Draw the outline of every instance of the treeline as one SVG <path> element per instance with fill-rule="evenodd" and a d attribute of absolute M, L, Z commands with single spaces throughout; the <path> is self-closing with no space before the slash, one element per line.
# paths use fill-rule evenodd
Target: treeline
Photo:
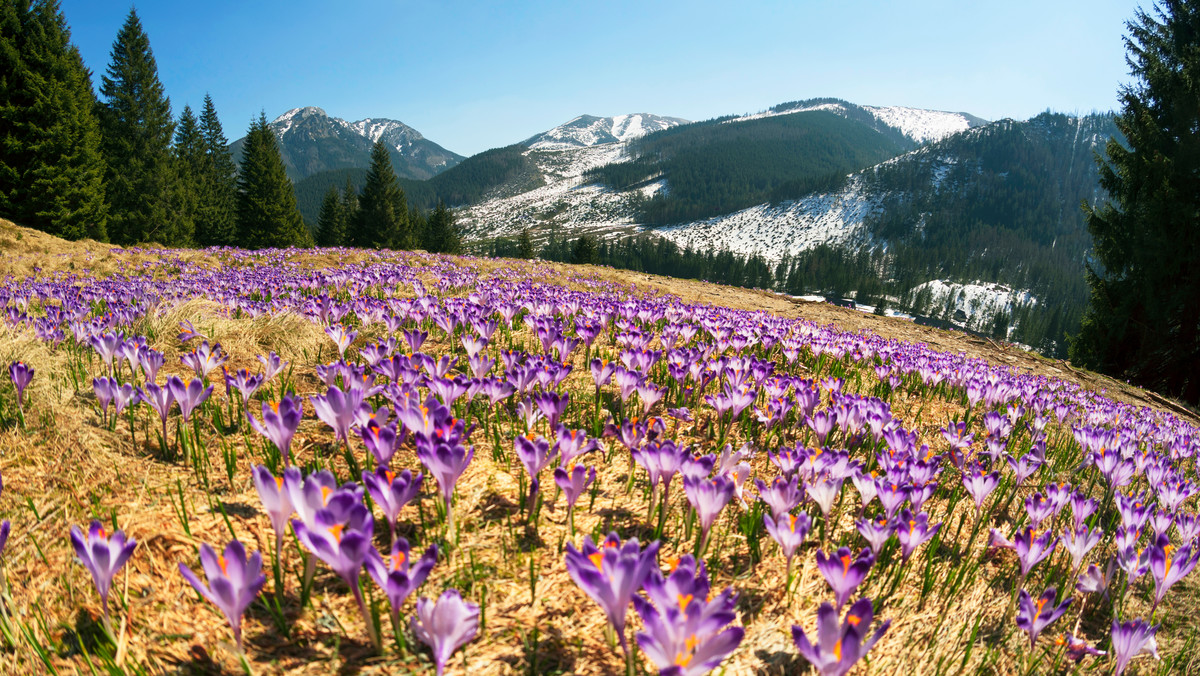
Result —
<path fill-rule="evenodd" d="M 276 138 L 262 114 L 250 124 L 239 162 L 235 163 L 211 97 L 206 96 L 199 116 L 187 105 L 176 120 L 158 73 L 150 41 L 133 9 L 116 36 L 97 99 L 89 72 L 71 39 L 67 22 L 56 0 L 0 0 L 0 169 L 0 216 L 69 239 L 90 238 L 125 245 L 156 243 L 168 246 L 238 246 L 248 248 L 312 246 L 315 238 L 298 211 L 294 188 L 286 173 Z M 372 167 L 378 182 L 353 196 L 354 212 L 342 212 L 352 241 L 374 246 L 456 241 L 456 231 L 448 210 L 409 213 L 389 163 Z M 429 234 L 435 226 L 449 231 Z"/>
<path fill-rule="evenodd" d="M 451 168 L 427 180 L 399 178 L 397 183 L 405 193 L 410 205 L 425 210 L 435 209 L 439 203 L 457 206 L 479 202 L 500 185 L 509 185 L 515 190 L 529 190 L 541 186 L 543 179 L 536 165 L 526 154 L 524 146 L 515 145 L 486 151 L 468 158 Z M 305 222 L 314 225 L 318 222 L 320 209 L 326 194 L 331 187 L 343 188 L 348 184 L 359 190 L 365 185 L 368 169 L 341 169 L 317 173 L 298 182 L 295 187 L 298 206 Z"/>
<path fill-rule="evenodd" d="M 591 169 L 584 178 L 621 191 L 658 178 L 666 178 L 669 188 L 640 204 L 638 220 L 651 225 L 663 225 L 711 217 L 769 201 L 776 202 L 820 191 L 838 189 L 846 175 L 895 156 L 905 149 L 898 140 L 862 123 L 825 111 L 812 111 L 731 123 L 726 118 L 675 127 L 654 133 L 631 142 L 630 152 L 634 159 Z"/>
<path fill-rule="evenodd" d="M 936 304 L 927 289 L 922 294 L 914 291 L 921 282 L 900 281 L 896 275 L 899 268 L 896 258 L 884 250 L 848 250 L 824 244 L 795 256 L 789 256 L 772 265 L 759 256 L 747 256 L 728 252 L 682 248 L 664 237 L 645 234 L 601 241 L 591 234 L 567 239 L 553 232 L 544 242 L 535 243 L 528 228 L 515 237 L 498 238 L 474 244 L 473 252 L 492 257 L 531 258 L 578 264 L 595 264 L 671 277 L 702 280 L 740 287 L 772 290 L 796 296 L 816 294 L 832 298 L 854 298 L 859 304 L 874 305 L 881 313 L 886 306 L 948 323 L 953 318 L 953 307 L 949 303 Z M 1001 313 L 989 329 L 997 336 L 1025 344 L 1049 356 L 1064 357 L 1067 347 L 1067 336 L 1078 329 L 1082 307 L 1072 302 L 1045 302 L 1018 306 L 1011 314 Z M 971 281 L 951 278 L 952 283 Z M 1011 335 L 1006 329 L 1015 324 Z"/>

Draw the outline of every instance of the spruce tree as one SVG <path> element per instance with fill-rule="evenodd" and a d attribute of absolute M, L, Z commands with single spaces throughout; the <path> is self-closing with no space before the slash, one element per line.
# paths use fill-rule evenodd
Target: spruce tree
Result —
<path fill-rule="evenodd" d="M 517 247 L 517 254 L 519 258 L 528 260 L 533 258 L 535 254 L 535 248 L 531 236 L 529 228 L 525 227 L 521 231 L 518 238 Z"/>
<path fill-rule="evenodd" d="M 108 168 L 105 179 L 107 195 L 110 207 L 109 230 L 114 241 L 124 244 L 154 241 L 167 245 L 186 245 L 192 242 L 192 233 L 180 215 L 178 189 L 171 149 L 174 125 L 169 102 L 159 78 L 150 42 L 135 11 L 131 10 L 112 47 L 110 64 L 102 79 L 101 93 L 104 100 L 98 107 L 102 137 L 102 149 Z"/>
<path fill-rule="evenodd" d="M 197 239 L 200 244 L 207 246 L 233 246 L 237 239 L 237 168 L 210 95 L 206 94 L 200 118 L 200 129 L 203 136 L 207 161 L 205 165 L 202 198 L 197 219 L 198 228 Z"/>
<path fill-rule="evenodd" d="M 189 106 L 185 105 L 175 132 L 173 152 L 177 182 L 177 197 L 176 202 L 178 217 L 186 228 L 195 232 L 202 229 L 199 219 L 200 205 L 205 196 L 205 177 L 207 161 L 204 142 L 197 118 Z"/>
<path fill-rule="evenodd" d="M 251 124 L 245 140 L 238 181 L 237 211 L 238 221 L 238 245 L 250 249 L 312 245 L 312 237 L 304 223 L 297 207 L 293 186 L 286 172 L 275 135 L 269 127 L 263 113 Z"/>
<path fill-rule="evenodd" d="M 1092 297 L 1079 334 L 1071 345 L 1071 358 L 1080 364 L 1192 402 L 1200 401 L 1200 259 L 1200 116 L 1200 89 L 1195 84 L 1200 77 L 1200 1 L 1164 0 L 1150 13 L 1140 10 L 1127 26 L 1126 49 L 1134 83 L 1120 89 L 1121 112 L 1116 122 L 1124 140 L 1109 140 L 1105 159 L 1100 159 L 1100 184 L 1108 193 L 1108 200 L 1084 208 L 1093 238 L 1094 258 L 1087 268 Z"/>
<path fill-rule="evenodd" d="M 100 133 L 94 110 L 95 98 L 89 74 L 76 47 L 70 43 L 70 30 L 56 0 L 0 1 L 0 214 L 21 224 L 69 239 L 90 238 L 106 240 L 107 203 L 103 192 L 104 163 L 100 150 Z"/>
<path fill-rule="evenodd" d="M 462 250 L 461 236 L 458 230 L 453 213 L 440 199 L 437 206 L 428 218 L 426 228 L 428 242 L 425 247 L 429 252 L 452 254 L 461 254 Z"/>
<path fill-rule="evenodd" d="M 409 222 L 407 202 L 404 192 L 400 189 L 386 145 L 380 140 L 374 144 L 371 154 L 371 163 L 359 201 L 351 231 L 351 241 L 354 246 L 375 248 L 410 249 L 413 245 L 411 226 Z"/>
<path fill-rule="evenodd" d="M 316 242 L 318 246 L 327 247 L 338 247 L 344 245 L 346 234 L 346 218 L 343 209 L 341 194 L 338 188 L 331 186 L 326 193 L 321 206 L 318 219 L 318 230 L 316 234 Z"/>

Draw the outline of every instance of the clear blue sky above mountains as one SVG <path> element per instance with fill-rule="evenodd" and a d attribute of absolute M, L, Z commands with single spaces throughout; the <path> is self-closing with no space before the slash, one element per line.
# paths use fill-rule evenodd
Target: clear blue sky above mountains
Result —
<path fill-rule="evenodd" d="M 867 105 L 897 105 L 967 112 L 989 119 L 1030 117 L 1047 108 L 1067 113 L 1115 109 L 1117 85 L 1128 80 L 1122 36 L 1139 3 L 1128 0 L 964 2 L 825 1 L 661 2 L 499 2 L 366 0 L 266 2 L 216 0 L 209 2 L 144 1 L 136 5 L 176 115 L 187 103 L 197 110 L 211 92 L 229 139 L 239 138 L 261 109 L 270 120 L 290 108 L 313 105 L 348 121 L 378 116 L 401 120 L 448 149 L 466 155 L 513 143 L 584 113 L 599 115 L 646 112 L 698 120 L 732 113 L 755 112 L 785 101 L 828 95 Z M 97 87 L 130 3 L 105 0 L 62 0 L 63 10 Z"/>

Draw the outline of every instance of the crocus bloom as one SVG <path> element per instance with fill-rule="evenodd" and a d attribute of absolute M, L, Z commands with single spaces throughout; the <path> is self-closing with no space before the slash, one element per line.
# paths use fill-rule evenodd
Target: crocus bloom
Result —
<path fill-rule="evenodd" d="M 777 517 L 764 513 L 764 524 L 768 532 L 780 546 L 787 560 L 787 569 L 791 571 L 791 562 L 796 550 L 804 541 L 811 527 L 810 517 L 804 512 L 797 516 L 785 512 Z"/>
<path fill-rule="evenodd" d="M 964 486 L 973 499 L 977 509 L 981 509 L 984 502 L 999 484 L 1000 475 L 997 470 L 985 475 L 980 469 L 976 468 L 963 473 L 962 481 Z"/>
<path fill-rule="evenodd" d="M 162 427 L 161 433 L 164 444 L 167 438 L 167 422 L 171 408 L 175 402 L 175 396 L 171 388 L 167 386 L 159 386 L 153 383 L 147 383 L 143 388 L 143 398 L 159 415 Z"/>
<path fill-rule="evenodd" d="M 103 617 L 106 628 L 112 634 L 108 608 L 108 597 L 113 577 L 129 558 L 137 545 L 136 540 L 126 537 L 123 531 L 118 530 L 110 535 L 98 520 L 93 520 L 86 535 L 78 526 L 73 526 L 70 533 L 72 544 L 76 555 L 91 574 L 102 602 Z"/>
<path fill-rule="evenodd" d="M 208 399 L 214 389 L 211 385 L 205 388 L 202 380 L 197 378 L 185 385 L 180 377 L 172 376 L 167 383 L 175 399 L 179 403 L 184 423 L 190 421 L 193 411 Z"/>
<path fill-rule="evenodd" d="M 337 441 L 344 441 L 348 443 L 349 430 L 354 421 L 354 415 L 363 402 L 365 391 L 354 388 L 349 388 L 345 391 L 335 386 L 329 386 L 326 395 L 314 395 L 309 398 L 319 418 L 335 431 Z"/>
<path fill-rule="evenodd" d="M 474 446 L 466 447 L 460 444 L 451 444 L 440 440 L 427 444 L 418 445 L 417 456 L 437 481 L 446 507 L 448 528 L 453 532 L 454 525 L 452 507 L 452 498 L 457 481 L 474 457 Z"/>
<path fill-rule="evenodd" d="M 114 390 L 118 387 L 117 382 L 114 378 L 107 377 L 93 378 L 93 390 L 99 404 L 102 415 L 102 420 L 107 424 L 107 413 L 115 394 Z"/>
<path fill-rule="evenodd" d="M 261 423 L 247 412 L 252 427 L 260 434 L 268 438 L 280 450 L 285 465 L 290 465 L 290 445 L 303 416 L 303 399 L 287 393 L 279 402 L 264 402 L 262 406 L 263 422 Z"/>
<path fill-rule="evenodd" d="M 928 514 L 923 512 L 915 516 L 906 508 L 901 512 L 896 533 L 902 547 L 902 560 L 905 564 L 915 549 L 930 539 L 940 530 L 941 522 L 930 528 L 928 524 L 929 518 Z"/>
<path fill-rule="evenodd" d="M 733 497 L 734 489 L 734 481 L 723 475 L 719 475 L 714 478 L 685 478 L 683 482 L 686 497 L 698 516 L 701 527 L 701 549 L 703 549 L 712 526 L 721 512 Z"/>
<path fill-rule="evenodd" d="M 1121 623 L 1114 618 L 1112 626 L 1111 639 L 1111 650 L 1116 661 L 1114 676 L 1120 676 L 1128 665 L 1129 661 L 1135 656 L 1149 650 L 1153 652 L 1154 637 L 1159 625 L 1150 625 L 1140 619 L 1136 619 L 1126 623 Z"/>
<path fill-rule="evenodd" d="M 389 470 L 383 466 L 378 466 L 374 472 L 362 471 L 363 484 L 374 502 L 381 507 L 386 517 L 394 540 L 395 540 L 395 524 L 401 509 L 418 494 L 425 475 L 418 473 L 414 479 L 411 470 L 404 470 L 398 474 Z"/>
<path fill-rule="evenodd" d="M 777 518 L 789 512 L 799 505 L 804 496 L 804 489 L 800 486 L 797 475 L 792 475 L 790 479 L 783 476 L 778 476 L 768 485 L 760 479 L 755 480 L 760 500 L 767 504 L 770 509 L 773 518 Z"/>
<path fill-rule="evenodd" d="M 530 507 L 532 507 L 539 489 L 539 473 L 554 461 L 558 450 L 557 446 L 551 447 L 548 441 L 531 433 L 526 435 L 520 435 L 515 438 L 515 448 L 517 456 L 531 477 L 531 484 L 529 493 Z"/>
<path fill-rule="evenodd" d="M 360 572 L 369 553 L 372 549 L 373 519 L 369 510 L 360 503 L 355 503 L 347 510 L 334 509 L 332 502 L 329 508 L 317 510 L 310 527 L 300 519 L 293 519 L 292 525 L 298 539 L 314 554 L 328 565 L 351 588 L 367 626 L 369 635 L 377 650 L 380 645 L 374 624 L 366 607 L 359 582 Z"/>
<path fill-rule="evenodd" d="M 1056 588 L 1050 587 L 1035 602 L 1024 589 L 1020 590 L 1018 600 L 1018 613 L 1016 619 L 1017 626 L 1029 634 L 1031 649 L 1035 647 L 1037 637 L 1045 628 L 1060 618 L 1073 600 L 1068 596 L 1061 605 L 1055 605 L 1057 594 Z"/>
<path fill-rule="evenodd" d="M 19 409 L 23 412 L 23 395 L 26 388 L 31 382 L 35 372 L 33 368 L 20 361 L 16 361 L 11 364 L 9 369 L 10 377 L 16 389 Z"/>
<path fill-rule="evenodd" d="M 660 571 L 652 568 L 644 584 L 649 601 L 635 595 L 632 600 L 647 630 L 637 633 L 636 640 L 648 659 L 663 672 L 681 676 L 700 676 L 716 668 L 740 643 L 744 635 L 743 627 L 727 627 L 736 617 L 737 596 L 730 587 L 713 597 L 703 563 L 697 567 L 691 555 L 678 560 L 670 574 L 664 577 Z"/>
<path fill-rule="evenodd" d="M 1150 569 L 1155 581 L 1155 594 L 1154 607 L 1160 604 L 1169 588 L 1193 570 L 1200 559 L 1200 549 L 1194 551 L 1191 544 L 1176 548 L 1165 535 L 1158 537 L 1157 542 L 1149 549 L 1149 557 Z"/>
<path fill-rule="evenodd" d="M 1077 663 L 1081 662 L 1083 658 L 1089 655 L 1100 656 L 1107 654 L 1105 651 L 1100 651 L 1090 646 L 1087 641 L 1072 634 L 1059 635 L 1055 640 L 1055 645 L 1066 648 L 1066 656 Z"/>
<path fill-rule="evenodd" d="M 474 639 L 478 630 L 479 607 L 469 602 L 465 602 L 458 591 L 452 589 L 443 592 L 436 602 L 424 597 L 418 600 L 416 611 L 411 624 L 414 635 L 431 648 L 436 666 L 438 676 L 443 674 L 446 662 L 457 649 Z"/>
<path fill-rule="evenodd" d="M 885 516 L 881 516 L 874 519 L 868 518 L 860 519 L 856 525 L 857 529 L 867 542 L 873 553 L 878 554 L 891 536 L 896 532 L 898 525 L 895 521 L 889 519 Z"/>
<path fill-rule="evenodd" d="M 816 556 L 818 569 L 829 584 L 835 595 L 838 609 L 842 607 L 855 590 L 865 579 L 874 562 L 874 556 L 870 549 L 864 549 L 855 557 L 849 547 L 841 547 L 832 556 L 826 555 L 824 551 L 818 550 Z"/>
<path fill-rule="evenodd" d="M 288 520 L 295 510 L 285 483 L 301 484 L 300 470 L 294 467 L 286 468 L 283 477 L 275 478 L 265 466 L 255 465 L 252 470 L 253 481 L 265 511 L 270 519 L 276 535 L 276 557 L 280 554 Z"/>
<path fill-rule="evenodd" d="M 1099 543 L 1103 532 L 1099 527 L 1089 531 L 1088 526 L 1084 525 L 1074 530 L 1067 529 L 1060 540 L 1071 557 L 1072 563 L 1072 571 L 1078 571 L 1087 553 Z"/>
<path fill-rule="evenodd" d="M 837 609 L 828 603 L 823 603 L 817 612 L 816 642 L 812 643 L 800 626 L 792 625 L 793 641 L 801 655 L 812 664 L 821 676 L 844 676 L 862 656 L 868 652 L 890 627 L 890 620 L 885 621 L 868 640 L 862 641 L 869 631 L 873 616 L 872 601 L 864 598 L 852 605 L 848 611 L 844 622 L 839 625 Z"/>
<path fill-rule="evenodd" d="M 1040 536 L 1031 528 L 1027 527 L 1014 537 L 1013 545 L 1018 557 L 1020 569 L 1022 577 L 1027 576 L 1034 566 L 1044 560 L 1053 552 L 1059 541 L 1052 531 L 1047 531 Z"/>
<path fill-rule="evenodd" d="M 389 555 L 384 556 L 372 547 L 365 562 L 367 571 L 388 597 L 391 608 L 393 626 L 399 632 L 399 609 L 409 595 L 422 585 L 436 561 L 438 550 L 437 545 L 430 545 L 422 557 L 414 564 L 410 557 L 410 545 L 405 538 L 395 538 Z"/>
<path fill-rule="evenodd" d="M 596 472 L 594 467 L 589 468 L 579 464 L 573 464 L 569 470 L 562 467 L 556 468 L 554 472 L 555 483 L 566 495 L 568 510 L 572 510 L 578 498 L 595 480 Z"/>
<path fill-rule="evenodd" d="M 207 543 L 201 543 L 200 558 L 209 585 L 203 584 L 189 567 L 180 562 L 179 569 L 184 578 L 205 598 L 218 607 L 226 617 L 231 626 L 238 649 L 242 650 L 241 620 L 244 613 L 265 584 L 266 578 L 262 573 L 262 557 L 259 551 L 247 557 L 245 549 L 239 541 L 233 540 L 226 547 L 223 555 L 218 556 Z"/>
<path fill-rule="evenodd" d="M 660 543 L 656 541 L 649 543 L 643 551 L 635 537 L 622 544 L 615 531 L 609 535 L 599 548 L 593 542 L 590 536 L 585 536 L 581 551 L 577 550 L 572 543 L 568 543 L 565 561 L 568 572 L 575 583 L 599 605 L 605 613 L 610 624 L 615 631 L 624 651 L 628 654 L 628 646 L 624 633 L 627 608 L 652 569 Z"/>

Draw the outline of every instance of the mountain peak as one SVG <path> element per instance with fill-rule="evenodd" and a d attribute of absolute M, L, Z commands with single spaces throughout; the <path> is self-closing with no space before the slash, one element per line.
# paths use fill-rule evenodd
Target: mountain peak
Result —
<path fill-rule="evenodd" d="M 541 150 L 559 150 L 591 146 L 609 143 L 625 142 L 658 131 L 683 124 L 688 124 L 688 120 L 645 113 L 633 113 L 608 117 L 600 117 L 588 114 L 578 116 L 563 124 L 527 139 L 524 144 L 532 149 Z"/>

